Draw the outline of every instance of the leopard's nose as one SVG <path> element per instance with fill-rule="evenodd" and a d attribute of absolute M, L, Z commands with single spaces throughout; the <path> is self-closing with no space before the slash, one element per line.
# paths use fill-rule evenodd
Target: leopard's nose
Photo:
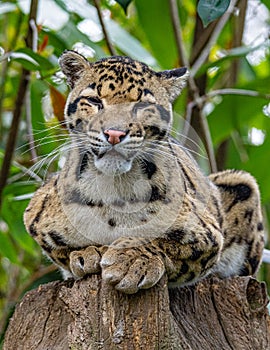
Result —
<path fill-rule="evenodd" d="M 104 133 L 109 143 L 111 143 L 113 145 L 120 143 L 122 138 L 125 136 L 126 136 L 126 132 L 119 130 L 112 129 L 108 129 L 104 131 Z"/>

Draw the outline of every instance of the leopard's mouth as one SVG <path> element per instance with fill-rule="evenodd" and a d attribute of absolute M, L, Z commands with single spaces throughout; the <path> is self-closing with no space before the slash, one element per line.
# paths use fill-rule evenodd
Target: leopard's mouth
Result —
<path fill-rule="evenodd" d="M 104 174 L 106 175 L 113 176 L 119 175 L 127 172 L 130 171 L 130 170 L 132 166 L 133 158 L 128 158 L 123 154 L 119 152 L 113 148 L 107 151 L 100 153 L 99 155 L 95 156 L 94 163 L 96 168 Z"/>
<path fill-rule="evenodd" d="M 126 157 L 119 152 L 112 148 L 112 149 L 104 151 L 97 155 L 97 159 L 99 160 L 103 158 L 104 156 L 113 157 L 111 158 L 116 157 L 121 157 L 125 158 Z"/>

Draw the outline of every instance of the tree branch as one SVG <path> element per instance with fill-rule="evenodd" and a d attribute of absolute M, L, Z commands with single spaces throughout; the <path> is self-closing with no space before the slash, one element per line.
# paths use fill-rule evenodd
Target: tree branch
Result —
<path fill-rule="evenodd" d="M 207 349 L 211 350 L 222 349 L 269 349 L 270 342 L 269 317 L 267 306 L 268 300 L 266 286 L 251 277 L 238 277 L 222 280 L 215 278 L 207 278 L 193 286 L 181 288 L 173 288 L 168 291 L 166 277 L 155 286 L 132 295 L 126 295 L 117 291 L 102 280 L 100 275 L 93 275 L 77 281 L 71 280 L 60 282 L 55 282 L 41 286 L 36 290 L 28 292 L 17 306 L 9 324 L 2 350 L 87 349 L 127 349 L 131 350 L 140 349 L 150 350 L 161 349 L 180 350 L 189 349 L 196 350 Z"/>
<path fill-rule="evenodd" d="M 112 56 L 116 55 L 116 52 L 111 42 L 105 25 L 102 14 L 100 7 L 100 3 L 99 0 L 93 0 L 95 7 L 96 7 L 99 19 L 102 29 L 107 46 L 109 51 Z"/>

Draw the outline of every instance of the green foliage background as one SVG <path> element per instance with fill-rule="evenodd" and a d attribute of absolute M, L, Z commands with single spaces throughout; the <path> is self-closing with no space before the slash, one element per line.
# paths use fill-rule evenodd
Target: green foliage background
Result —
<path fill-rule="evenodd" d="M 121 0 L 67 1 L 59 0 L 41 1 L 32 0 L 32 4 L 46 6 L 39 9 L 39 17 L 32 16 L 33 22 L 29 22 L 30 2 L 15 1 L 0 1 L 0 61 L 1 65 L 0 88 L 0 165 L 4 163 L 5 152 L 11 152 L 12 160 L 2 192 L 0 226 L 0 332 L 3 333 L 14 305 L 27 290 L 60 276 L 42 255 L 39 247 L 26 232 L 22 221 L 23 213 L 32 194 L 48 174 L 57 170 L 59 166 L 58 159 L 46 160 L 46 156 L 63 144 L 67 132 L 59 125 L 63 119 L 63 106 L 68 92 L 62 77 L 58 73 L 58 58 L 64 49 L 75 49 L 87 56 L 92 61 L 112 53 L 127 55 L 151 65 L 155 69 L 169 69 L 182 65 L 189 65 L 192 77 L 189 87 L 175 103 L 176 118 L 174 128 L 181 133 L 182 117 L 186 118 L 202 141 L 211 160 L 210 167 L 220 169 L 231 168 L 248 170 L 256 177 L 260 186 L 266 227 L 270 217 L 270 179 L 268 166 L 270 162 L 270 109 L 269 105 L 270 81 L 269 38 L 260 44 L 243 45 L 243 33 L 247 20 L 245 15 L 248 1 L 213 1 L 212 12 L 202 7 L 208 1 L 140 0 L 129 1 Z M 11 150 L 7 147 L 14 125 L 14 115 L 18 101 L 23 73 L 30 78 L 19 114 L 18 131 L 15 135 L 16 148 Z M 254 14 L 260 22 L 259 8 L 263 10 L 269 20 L 256 25 L 269 26 L 270 0 L 257 0 L 255 6 Z M 220 8 L 220 3 L 235 4 L 237 8 L 226 18 L 220 17 L 227 8 Z M 263 263 L 259 277 L 270 283 L 270 271 L 268 265 Z M 97 10 L 101 11 L 108 37 L 104 36 Z M 204 28 L 197 12 L 198 2 L 204 23 Z"/>

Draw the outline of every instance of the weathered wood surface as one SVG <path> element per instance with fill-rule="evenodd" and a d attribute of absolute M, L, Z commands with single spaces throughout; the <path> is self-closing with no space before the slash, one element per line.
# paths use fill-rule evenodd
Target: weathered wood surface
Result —
<path fill-rule="evenodd" d="M 265 285 L 249 277 L 240 277 L 224 280 L 214 278 L 206 279 L 195 286 L 172 290 L 168 291 L 165 278 L 154 288 L 131 295 L 125 295 L 118 292 L 103 282 L 99 276 L 95 275 L 76 282 L 70 281 L 50 283 L 26 294 L 22 300 L 17 306 L 6 334 L 3 350 L 87 350 L 97 350 L 101 349 L 110 350 L 155 350 L 159 349 L 174 350 L 188 349 L 197 350 L 243 350 L 270 350 L 270 320 L 267 309 L 268 300 Z"/>

